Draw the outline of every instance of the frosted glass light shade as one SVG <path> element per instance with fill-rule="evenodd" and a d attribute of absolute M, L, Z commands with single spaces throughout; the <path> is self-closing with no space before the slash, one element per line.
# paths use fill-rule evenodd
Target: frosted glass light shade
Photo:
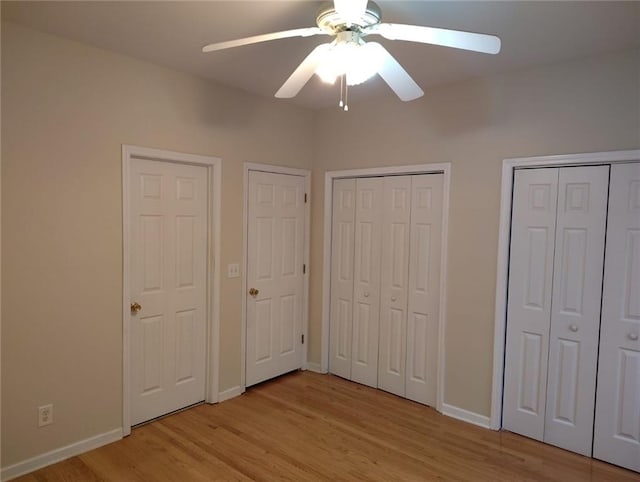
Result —
<path fill-rule="evenodd" d="M 367 44 L 360 44 L 352 42 L 341 42 L 332 46 L 316 69 L 316 74 L 325 82 L 330 83 L 334 83 L 338 76 L 346 75 L 347 86 L 359 85 L 364 82 L 376 74 L 382 65 L 383 60 L 378 50 Z"/>

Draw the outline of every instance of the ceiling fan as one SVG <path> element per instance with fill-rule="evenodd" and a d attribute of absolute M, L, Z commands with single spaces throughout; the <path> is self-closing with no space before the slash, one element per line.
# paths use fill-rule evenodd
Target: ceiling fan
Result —
<path fill-rule="evenodd" d="M 409 101 L 424 95 L 423 91 L 388 51 L 380 43 L 363 40 L 370 35 L 379 35 L 389 40 L 401 40 L 449 47 L 496 55 L 500 50 L 501 42 L 498 36 L 422 26 L 382 23 L 381 8 L 371 0 L 335 0 L 323 4 L 316 18 L 317 27 L 302 28 L 260 35 L 206 45 L 201 51 L 208 52 L 285 38 L 327 35 L 335 37 L 330 43 L 324 43 L 315 47 L 274 95 L 279 98 L 294 98 L 315 72 L 324 82 L 333 83 L 339 78 L 341 83 L 341 93 L 340 106 L 347 110 L 346 96 L 348 86 L 358 85 L 378 73 L 402 101 Z"/>

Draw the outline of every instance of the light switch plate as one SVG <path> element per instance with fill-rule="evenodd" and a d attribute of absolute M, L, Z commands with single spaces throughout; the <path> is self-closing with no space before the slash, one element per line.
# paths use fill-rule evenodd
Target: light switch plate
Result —
<path fill-rule="evenodd" d="M 231 263 L 233 264 L 228 264 L 228 278 L 235 278 L 239 277 L 240 273 L 239 263 Z"/>

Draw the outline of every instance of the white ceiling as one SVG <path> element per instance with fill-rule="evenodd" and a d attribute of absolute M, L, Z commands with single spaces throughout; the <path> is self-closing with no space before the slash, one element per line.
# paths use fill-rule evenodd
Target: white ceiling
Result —
<path fill-rule="evenodd" d="M 209 43 L 265 33 L 315 25 L 316 13 L 322 2 L 308 0 L 286 1 L 235 1 L 124 2 L 12 2 L 2 1 L 2 19 L 7 20 L 204 77 L 263 96 L 272 96 L 312 48 L 327 41 L 327 36 L 286 39 L 205 54 L 201 52 L 201 47 Z M 380 1 L 384 21 L 457 29 L 499 35 L 502 40 L 502 52 L 495 56 L 407 42 L 380 40 L 425 91 L 437 85 L 640 46 L 640 2 L 541 2 L 482 2 Z M 339 88 L 323 84 L 314 77 L 294 100 L 282 100 L 317 109 L 336 104 Z M 376 78 L 364 85 L 352 88 L 349 94 L 352 101 L 390 93 L 382 80 Z"/>

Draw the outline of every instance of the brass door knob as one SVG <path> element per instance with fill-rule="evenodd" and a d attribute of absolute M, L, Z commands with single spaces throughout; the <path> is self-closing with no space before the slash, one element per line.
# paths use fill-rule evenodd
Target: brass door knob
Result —
<path fill-rule="evenodd" d="M 142 306 L 137 302 L 135 302 L 131 304 L 131 313 L 134 314 L 138 313 L 142 308 Z"/>
<path fill-rule="evenodd" d="M 255 288 L 251 288 L 249 291 L 249 294 L 253 297 L 255 298 L 259 293 L 259 290 Z"/>

